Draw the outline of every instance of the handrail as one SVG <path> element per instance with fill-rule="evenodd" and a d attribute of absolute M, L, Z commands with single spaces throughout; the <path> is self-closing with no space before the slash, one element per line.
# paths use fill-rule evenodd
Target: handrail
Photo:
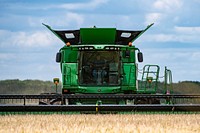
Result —
<path fill-rule="evenodd" d="M 166 92 L 166 94 L 169 94 L 173 92 L 172 79 L 172 74 L 171 70 L 167 69 L 167 67 L 165 67 L 165 71 L 164 80 L 164 88 Z"/>

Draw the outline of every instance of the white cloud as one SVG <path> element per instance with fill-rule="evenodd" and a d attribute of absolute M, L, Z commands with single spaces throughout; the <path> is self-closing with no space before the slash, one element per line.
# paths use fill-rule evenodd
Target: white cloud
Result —
<path fill-rule="evenodd" d="M 75 18 L 74 16 L 74 21 L 71 22 L 76 23 L 76 25 L 78 25 L 78 19 L 82 19 L 79 21 L 79 25 L 81 26 L 75 26 L 78 28 L 83 27 L 93 27 L 94 25 L 98 27 L 99 28 L 104 28 L 109 27 L 109 28 L 113 27 L 119 29 L 136 30 L 140 30 L 146 28 L 141 24 L 140 19 L 142 19 L 142 16 L 137 14 L 136 15 L 124 14 L 103 14 L 99 13 L 99 14 L 94 13 L 86 14 L 79 14 L 73 13 L 75 17 L 76 15 L 77 17 L 77 21 L 75 21 L 76 16 Z M 145 25 L 146 26 L 154 22 L 153 20 L 149 19 L 149 23 L 148 21 Z M 69 17 L 72 14 L 68 14 Z M 141 28 L 137 28 L 140 26 L 141 26 Z M 66 21 L 70 21 L 71 20 L 66 20 Z M 64 20 L 65 24 L 66 26 L 66 23 Z M 139 20 L 138 18 L 139 16 Z M 62 22 L 63 24 L 63 21 Z"/>
<path fill-rule="evenodd" d="M 74 23 L 74 21 L 77 25 L 77 27 L 79 27 L 83 24 L 84 20 L 84 17 L 82 15 L 75 13 L 70 12 L 66 14 L 66 21 L 68 21 L 68 23 Z"/>
<path fill-rule="evenodd" d="M 64 2 L 67 4 L 60 4 L 60 2 L 59 1 L 55 1 L 54 4 L 47 2 L 48 3 L 43 2 L 39 3 L 35 4 L 32 5 L 32 2 L 28 3 L 30 2 L 22 3 L 24 2 L 15 2 L 14 4 L 12 3 L 6 3 L 6 8 L 13 9 L 20 9 L 37 10 L 41 10 L 41 9 L 46 11 L 51 10 L 58 9 L 75 10 L 89 10 L 94 9 L 103 4 L 105 4 L 110 0 L 91 0 L 88 2 L 84 2 L 86 1 L 80 2 L 72 1 L 71 3 L 67 1 Z M 57 3 L 59 4 L 56 4 Z"/>
<path fill-rule="evenodd" d="M 51 34 L 51 33 L 46 31 L 42 32 L 43 31 L 29 32 L 13 32 L 4 30 L 0 30 L 0 46 L 3 47 L 7 46 L 8 47 L 16 46 L 19 47 L 36 47 L 43 46 L 43 47 L 47 46 L 52 45 L 52 44 L 57 42 L 56 37 Z"/>
<path fill-rule="evenodd" d="M 156 0 L 158 1 L 154 2 L 153 7 L 156 9 L 161 10 L 159 11 L 171 12 L 175 10 L 180 9 L 182 6 L 182 1 L 180 0 Z"/>
<path fill-rule="evenodd" d="M 145 39 L 148 41 L 162 42 L 166 42 L 173 41 L 175 39 L 173 35 L 161 34 L 157 34 L 149 35 L 150 34 L 146 35 Z"/>
<path fill-rule="evenodd" d="M 183 5 L 183 2 L 180 0 L 155 0 L 157 1 L 153 2 L 151 7 L 150 8 L 148 13 L 146 13 L 145 20 L 145 24 L 149 23 L 150 22 L 155 22 L 156 24 L 160 24 L 162 22 L 162 24 L 166 24 L 167 23 L 162 21 L 165 21 L 178 22 L 179 20 L 179 13 L 182 9 Z"/>
<path fill-rule="evenodd" d="M 194 43 L 192 44 L 196 43 L 198 44 L 200 43 L 200 39 L 198 35 L 191 35 L 177 34 L 171 33 L 173 34 L 153 34 L 149 35 L 149 34 L 144 37 L 145 39 L 143 40 L 150 42 L 174 42 L 189 43 Z"/>
<path fill-rule="evenodd" d="M 34 34 L 30 34 L 23 32 L 18 32 L 17 34 L 12 37 L 13 43 L 15 45 L 23 46 L 27 46 L 42 45 L 40 44 L 44 45 L 48 45 L 49 43 L 46 37 L 46 35 L 39 32 L 33 33 Z"/>
<path fill-rule="evenodd" d="M 11 53 L 0 53 L 0 64 L 2 65 L 8 61 L 8 59 L 15 59 L 15 55 Z"/>
<path fill-rule="evenodd" d="M 200 51 L 195 51 L 197 52 L 194 52 L 190 55 L 187 57 L 191 58 L 192 62 L 193 61 L 199 62 L 200 55 Z M 198 68 L 199 68 L 199 67 L 198 66 Z"/>
<path fill-rule="evenodd" d="M 40 17 L 35 17 L 31 16 L 27 18 L 26 19 L 28 24 L 31 28 L 34 27 L 39 27 L 40 26 L 41 27 L 43 25 L 41 24 L 45 22 L 45 19 Z"/>
<path fill-rule="evenodd" d="M 199 35 L 200 33 L 200 27 L 180 27 L 176 26 L 175 29 L 176 32 L 180 34 L 188 34 Z"/>
<path fill-rule="evenodd" d="M 200 36 L 199 38 L 200 31 L 200 27 L 181 27 L 175 26 L 174 29 L 170 30 L 173 32 L 166 34 L 161 33 L 153 34 L 147 34 L 143 37 L 145 38 L 144 41 L 153 42 L 176 42 L 187 43 L 191 43 L 195 44 L 193 43 L 199 44 L 200 42 Z"/>
<path fill-rule="evenodd" d="M 146 19 L 145 24 L 146 25 L 153 23 L 159 24 L 162 18 L 162 14 L 160 13 L 148 13 L 145 17 L 145 21 Z"/>
<path fill-rule="evenodd" d="M 99 6 L 108 2 L 108 0 L 92 0 L 92 1 L 85 3 L 71 3 L 65 4 L 54 6 L 50 6 L 50 8 L 62 8 L 70 10 L 81 10 L 79 9 L 84 10 L 90 10 L 95 8 Z"/>
<path fill-rule="evenodd" d="M 34 27 L 39 27 L 39 25 L 41 29 L 41 24 L 44 23 L 45 23 L 53 27 L 64 27 L 66 28 L 71 27 L 75 28 L 73 27 L 79 28 L 81 27 L 85 20 L 85 16 L 81 14 L 67 11 L 68 12 L 58 15 L 60 16 L 56 16 L 42 17 L 44 18 L 38 17 L 28 17 L 28 22 L 29 26 Z"/>

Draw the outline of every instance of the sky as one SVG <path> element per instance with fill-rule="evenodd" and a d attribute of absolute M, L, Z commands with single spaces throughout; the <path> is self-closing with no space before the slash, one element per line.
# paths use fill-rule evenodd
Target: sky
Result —
<path fill-rule="evenodd" d="M 55 55 L 64 44 L 55 36 L 42 25 L 42 23 L 50 25 L 53 29 L 62 30 L 72 30 L 87 27 L 91 27 L 95 26 L 101 28 L 107 27 L 116 28 L 122 30 L 140 30 L 145 29 L 147 25 L 153 23 L 155 24 L 132 44 L 137 47 L 143 52 L 144 62 L 139 64 L 140 70 L 146 64 L 158 64 L 161 68 L 161 73 L 160 77 L 162 77 L 165 66 L 173 72 L 173 81 L 176 82 L 188 80 L 193 81 L 200 81 L 200 7 L 200 0 L 116 0 L 62 0 L 50 0 L 46 1 L 38 0 L 0 0 L 0 80 L 11 79 L 18 79 L 22 80 L 29 79 L 51 80 L 55 77 L 61 77 L 60 66 L 55 61 Z"/>

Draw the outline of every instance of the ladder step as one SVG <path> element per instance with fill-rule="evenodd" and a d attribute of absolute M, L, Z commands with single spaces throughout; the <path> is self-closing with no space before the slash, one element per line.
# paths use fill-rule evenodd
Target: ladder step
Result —
<path fill-rule="evenodd" d="M 150 71 L 143 71 L 143 73 L 156 73 L 158 72 Z"/>

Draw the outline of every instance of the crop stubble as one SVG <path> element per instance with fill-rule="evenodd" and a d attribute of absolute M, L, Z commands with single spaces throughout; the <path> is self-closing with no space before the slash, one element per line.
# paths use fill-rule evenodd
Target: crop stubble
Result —
<path fill-rule="evenodd" d="M 109 132 L 113 133 L 117 132 L 122 133 L 160 133 L 185 132 L 200 132 L 200 114 L 194 114 L 186 115 L 180 114 L 172 115 L 174 114 L 166 115 L 146 115 L 142 114 L 142 115 L 137 114 L 127 115 L 116 115 L 112 114 L 102 115 L 88 115 L 83 115 L 10 115 L 0 116 L 0 133 L 9 133 L 13 132 L 18 133 L 58 133 L 62 132 L 75 133 L 92 133 L 96 132 L 100 133 Z"/>

